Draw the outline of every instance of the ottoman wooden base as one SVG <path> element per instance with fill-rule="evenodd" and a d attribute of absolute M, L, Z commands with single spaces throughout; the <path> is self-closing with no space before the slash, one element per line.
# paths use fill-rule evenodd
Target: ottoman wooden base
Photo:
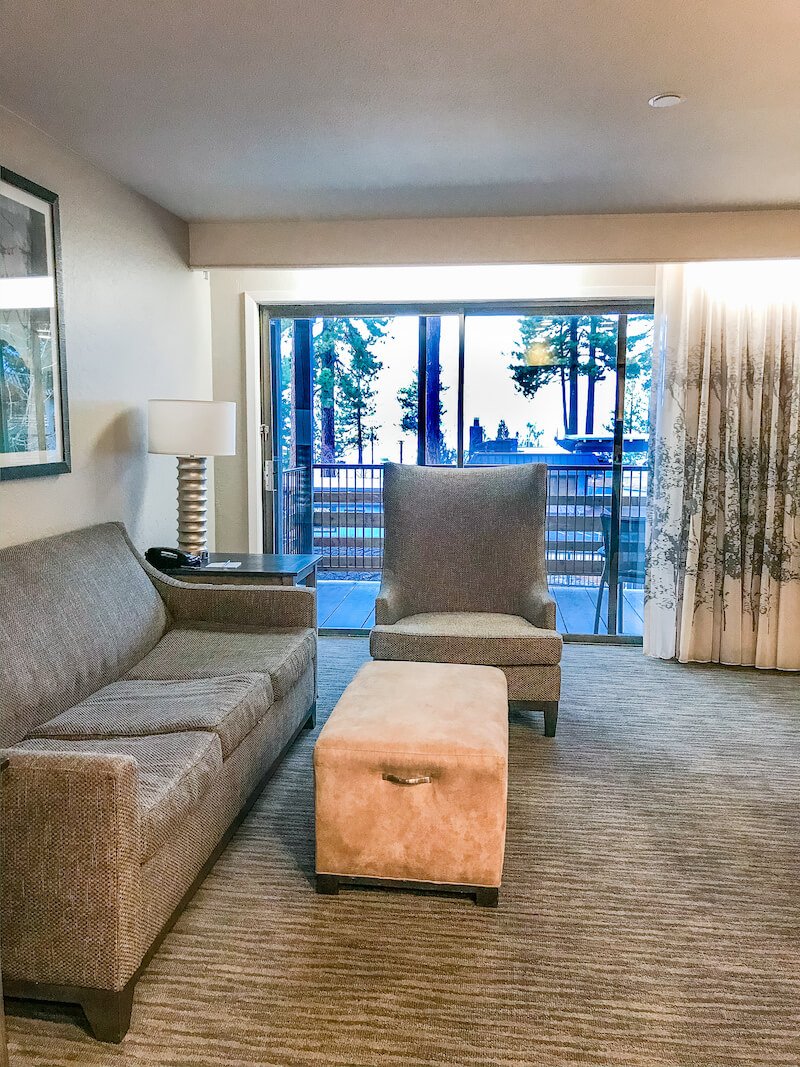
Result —
<path fill-rule="evenodd" d="M 504 853 L 506 817 L 508 719 L 507 688 L 503 672 L 494 667 L 390 661 L 366 663 L 348 687 L 322 731 L 314 750 L 316 822 L 316 867 L 319 892 L 336 893 L 340 882 L 415 887 L 476 894 L 479 904 L 496 904 Z"/>
<path fill-rule="evenodd" d="M 419 890 L 474 896 L 478 906 L 489 907 L 496 907 L 499 899 L 499 887 L 443 885 L 427 882 L 387 879 L 343 877 L 325 874 L 316 874 L 316 893 L 326 895 L 338 895 L 340 886 L 361 886 L 394 889 Z"/>

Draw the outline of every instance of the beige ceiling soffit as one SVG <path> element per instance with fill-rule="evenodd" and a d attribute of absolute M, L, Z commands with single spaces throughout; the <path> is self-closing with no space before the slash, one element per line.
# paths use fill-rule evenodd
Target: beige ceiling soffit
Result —
<path fill-rule="evenodd" d="M 800 209 L 719 212 L 377 220 L 215 221 L 190 223 L 190 266 L 197 268 L 268 268 L 387 265 L 395 266 L 543 263 L 630 263 L 752 258 L 794 258 L 800 256 Z"/>

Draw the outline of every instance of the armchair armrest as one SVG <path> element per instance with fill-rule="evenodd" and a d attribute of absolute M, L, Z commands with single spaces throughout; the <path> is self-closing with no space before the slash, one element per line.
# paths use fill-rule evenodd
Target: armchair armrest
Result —
<path fill-rule="evenodd" d="M 181 582 L 148 568 L 149 574 L 175 622 L 198 622 L 235 625 L 286 628 L 316 627 L 316 598 L 314 590 L 295 586 L 236 585 L 205 584 Z"/>
<path fill-rule="evenodd" d="M 556 606 L 545 582 L 541 582 L 531 586 L 523 593 L 520 614 L 532 624 L 543 629 L 556 629 Z"/>
<path fill-rule="evenodd" d="M 26 750 L 4 749 L 1 758 L 9 761 L 2 774 L 2 834 L 0 838 L 0 862 L 2 866 L 2 958 L 4 975 L 9 979 L 115 990 L 123 988 L 141 962 L 139 824 L 137 799 L 138 765 L 131 756 Z"/>
<path fill-rule="evenodd" d="M 384 573 L 378 595 L 375 604 L 375 617 L 376 625 L 392 625 L 408 614 L 399 591 L 386 577 Z"/>

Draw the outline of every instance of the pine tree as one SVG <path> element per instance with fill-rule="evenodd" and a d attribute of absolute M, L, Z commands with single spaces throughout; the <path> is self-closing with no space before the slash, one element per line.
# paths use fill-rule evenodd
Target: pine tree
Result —
<path fill-rule="evenodd" d="M 441 316 L 427 316 L 425 336 L 425 377 L 426 385 L 425 408 L 426 425 L 425 430 L 426 464 L 450 464 L 455 453 L 445 445 L 442 429 L 442 420 L 445 410 L 441 397 L 448 387 L 441 384 L 441 363 L 440 354 L 441 332 Z M 402 410 L 400 427 L 403 431 L 418 434 L 419 430 L 418 405 L 418 371 L 414 370 L 410 384 L 398 390 L 397 398 Z"/>
<path fill-rule="evenodd" d="M 388 324 L 386 319 L 366 319 L 341 319 L 332 321 L 340 325 L 339 343 L 336 347 L 338 359 L 334 361 L 336 407 L 334 415 L 335 427 L 341 451 L 356 447 L 359 464 L 363 464 L 364 446 L 368 439 L 369 421 L 375 414 L 376 379 L 383 366 L 374 351 L 375 345 L 386 335 Z"/>
<path fill-rule="evenodd" d="M 419 402 L 418 391 L 418 371 L 414 370 L 410 384 L 399 389 L 397 395 L 397 399 L 401 409 L 401 418 L 399 426 L 402 432 L 417 435 L 419 426 L 418 413 Z"/>
<path fill-rule="evenodd" d="M 595 385 L 614 369 L 616 361 L 616 316 L 588 316 L 549 317 L 526 317 L 520 321 L 520 344 L 513 354 L 518 361 L 508 366 L 517 389 L 528 397 L 534 397 L 539 390 L 554 380 L 560 381 L 563 423 L 566 434 L 579 433 L 579 380 L 582 375 L 588 378 L 585 433 L 593 433 Z"/>
<path fill-rule="evenodd" d="M 336 355 L 336 341 L 332 324 L 334 320 L 322 319 L 322 332 L 314 339 L 315 361 L 320 413 L 320 462 L 333 464 L 336 458 L 334 403 Z"/>
<path fill-rule="evenodd" d="M 416 435 L 419 427 L 418 416 L 418 370 L 413 371 L 411 382 L 398 390 L 397 397 L 402 412 L 400 424 L 400 429 L 404 432 Z M 446 411 L 441 395 L 448 390 L 449 386 L 439 384 L 438 393 L 439 425 Z"/>
<path fill-rule="evenodd" d="M 649 316 L 628 316 L 625 398 L 623 428 L 624 434 L 634 434 L 645 435 L 649 433 L 650 425 L 650 397 L 652 374 L 653 319 Z M 614 428 L 613 416 L 604 428 L 613 434 Z"/>
<path fill-rule="evenodd" d="M 322 328 L 314 339 L 316 398 L 319 414 L 319 451 L 321 463 L 334 463 L 348 448 L 357 447 L 359 464 L 363 463 L 364 446 L 368 438 L 368 422 L 375 412 L 376 379 L 383 366 L 374 351 L 375 345 L 387 334 L 388 320 L 383 318 L 327 318 L 322 320 Z"/>
<path fill-rule="evenodd" d="M 437 316 L 428 316 L 426 322 L 425 360 L 426 364 L 426 401 L 425 405 L 426 421 L 425 443 L 426 451 L 425 462 L 431 464 L 441 463 L 443 442 L 441 421 L 443 412 L 441 398 L 441 362 L 440 358 L 441 318 Z"/>

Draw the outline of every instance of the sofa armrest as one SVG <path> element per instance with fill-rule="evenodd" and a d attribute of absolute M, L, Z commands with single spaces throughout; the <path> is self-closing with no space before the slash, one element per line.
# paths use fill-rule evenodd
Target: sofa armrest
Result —
<path fill-rule="evenodd" d="M 41 751 L 17 748 L 3 750 L 2 796 L 2 833 L 0 837 L 0 864 L 2 868 L 2 959 L 4 976 L 10 980 L 121 990 L 141 963 L 139 825 L 137 798 L 138 765 L 131 756 Z"/>
<path fill-rule="evenodd" d="M 280 628 L 316 628 L 316 596 L 314 590 L 296 586 L 237 585 L 206 584 L 182 582 L 155 572 L 150 575 L 175 623 L 190 622 Z"/>
<path fill-rule="evenodd" d="M 522 603 L 520 613 L 526 620 L 539 628 L 556 630 L 556 607 L 555 602 L 548 589 L 546 583 L 542 582 L 529 587 L 522 597 Z"/>

